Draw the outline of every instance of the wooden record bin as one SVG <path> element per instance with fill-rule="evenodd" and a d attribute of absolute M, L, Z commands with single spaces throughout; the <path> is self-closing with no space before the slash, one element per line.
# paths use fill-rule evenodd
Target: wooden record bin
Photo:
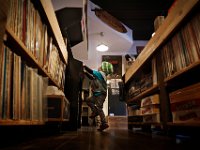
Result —
<path fill-rule="evenodd" d="M 51 96 L 47 96 L 47 100 L 48 116 L 48 122 L 57 122 L 68 121 L 69 119 L 70 114 L 69 107 L 69 102 L 65 96 L 49 95 Z"/>

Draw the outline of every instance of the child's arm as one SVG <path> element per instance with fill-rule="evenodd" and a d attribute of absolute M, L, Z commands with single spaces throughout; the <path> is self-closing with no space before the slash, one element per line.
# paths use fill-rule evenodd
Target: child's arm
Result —
<path fill-rule="evenodd" d="M 84 72 L 89 79 L 93 80 L 95 77 L 93 75 L 93 70 L 86 66 L 83 66 L 83 68 Z"/>

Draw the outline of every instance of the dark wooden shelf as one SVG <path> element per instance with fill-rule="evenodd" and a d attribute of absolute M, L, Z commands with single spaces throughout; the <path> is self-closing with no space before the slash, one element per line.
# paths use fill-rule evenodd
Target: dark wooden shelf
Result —
<path fill-rule="evenodd" d="M 125 74 L 124 81 L 126 90 L 127 94 L 133 84 L 131 86 L 131 82 L 138 81 L 142 80 L 141 73 L 144 69 L 143 67 L 149 64 L 149 59 L 156 57 L 156 72 L 158 84 L 152 87 L 137 95 L 127 99 L 126 103 L 130 106 L 134 104 L 140 105 L 141 100 L 145 97 L 158 93 L 160 100 L 160 120 L 163 121 L 159 123 L 157 122 L 143 122 L 143 120 L 135 120 L 140 116 L 154 115 L 153 114 L 130 116 L 128 124 L 131 128 L 134 124 L 135 126 L 150 125 L 158 125 L 163 126 L 163 130 L 167 124 L 168 128 L 173 127 L 192 127 L 190 128 L 200 127 L 200 121 L 196 121 L 190 122 L 191 121 L 183 122 L 167 122 L 174 119 L 171 111 L 170 106 L 169 93 L 174 91 L 188 86 L 200 82 L 200 60 L 199 60 L 176 72 L 172 75 L 168 77 L 164 78 L 167 69 L 162 64 L 164 56 L 162 54 L 166 54 L 163 48 L 169 40 L 173 39 L 173 35 L 174 35 L 178 32 L 183 29 L 185 24 L 189 22 L 196 13 L 199 13 L 199 8 L 200 4 L 198 0 L 189 0 L 191 1 L 183 0 L 178 0 L 174 7 L 167 16 L 161 26 L 156 30 L 155 35 L 151 38 L 135 61 L 130 67 Z M 164 53 L 160 53 L 163 49 Z M 141 77 L 136 80 L 138 76 Z M 166 56 L 166 60 L 167 58 L 170 56 Z M 170 67 L 167 64 L 166 67 Z M 180 55 L 181 53 L 176 52 Z M 158 121 L 157 119 L 153 121 Z"/>
<path fill-rule="evenodd" d="M 137 101 L 142 99 L 143 97 L 148 96 L 148 95 L 153 93 L 159 90 L 158 85 L 153 85 L 153 86 L 143 92 L 136 96 L 128 100 L 127 99 L 127 103 L 129 103 Z"/>
<path fill-rule="evenodd" d="M 32 120 L 14 120 L 8 119 L 10 120 L 0 120 L 0 124 L 1 126 L 5 126 L 9 125 L 11 126 L 26 125 L 43 125 L 46 123 L 44 121 Z"/>
<path fill-rule="evenodd" d="M 16 34 L 9 26 L 10 25 L 6 26 L 6 21 L 9 16 L 9 12 L 10 6 L 11 6 L 10 1 L 6 1 L 0 0 L 1 4 L 0 17 L 0 42 L 4 42 L 5 45 L 12 51 L 21 57 L 21 58 L 26 64 L 28 66 L 35 69 L 36 68 L 38 72 L 38 74 L 46 78 L 47 76 L 49 84 L 49 85 L 53 85 L 63 90 L 63 89 L 53 77 L 51 74 L 46 71 L 42 64 L 34 55 L 25 45 Z M 67 64 L 68 58 L 68 54 L 66 44 L 62 35 L 57 19 L 52 3 L 50 2 L 47 3 L 46 0 L 41 0 L 37 1 L 31 1 L 33 4 L 35 8 L 33 8 L 34 9 L 38 11 L 41 19 L 41 24 L 45 24 L 47 26 L 48 32 L 48 36 L 52 37 L 53 39 L 53 43 L 57 47 L 60 59 L 61 59 L 64 64 Z M 47 120 L 47 118 L 40 118 L 40 120 L 33 120 L 29 119 L 21 120 L 14 120 L 9 116 L 10 119 L 0 119 L 0 126 L 8 126 L 29 125 L 45 125 Z M 42 110 L 44 108 L 42 107 L 38 109 Z M 66 119 L 62 119 L 62 121 L 66 121 Z M 18 22 L 20 20 L 16 20 L 18 24 Z M 0 47 L 1 45 L 3 43 L 0 43 Z M 59 122 L 60 118 L 58 118 Z M 43 50 L 40 51 L 43 52 Z M 10 105 L 9 108 L 10 110 Z"/>

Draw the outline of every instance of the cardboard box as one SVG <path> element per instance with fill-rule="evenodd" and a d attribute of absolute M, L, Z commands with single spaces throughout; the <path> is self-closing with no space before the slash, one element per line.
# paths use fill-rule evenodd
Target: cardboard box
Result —
<path fill-rule="evenodd" d="M 192 110 L 188 110 L 180 111 L 172 112 L 173 122 L 200 122 L 200 109 L 194 109 Z"/>
<path fill-rule="evenodd" d="M 108 123 L 110 127 L 111 128 L 126 129 L 128 128 L 128 117 L 126 116 L 108 116 Z"/>
<path fill-rule="evenodd" d="M 141 100 L 141 107 L 154 104 L 159 104 L 160 103 L 159 96 L 160 95 L 156 94 L 151 96 L 146 97 Z"/>
<path fill-rule="evenodd" d="M 159 105 L 158 104 L 155 104 L 151 105 L 145 106 L 141 108 L 141 115 L 149 114 L 153 114 L 160 113 Z"/>
<path fill-rule="evenodd" d="M 186 110 L 196 109 L 200 109 L 200 99 L 196 99 L 192 100 L 184 101 L 173 103 L 170 104 L 171 110 L 172 112 Z"/>

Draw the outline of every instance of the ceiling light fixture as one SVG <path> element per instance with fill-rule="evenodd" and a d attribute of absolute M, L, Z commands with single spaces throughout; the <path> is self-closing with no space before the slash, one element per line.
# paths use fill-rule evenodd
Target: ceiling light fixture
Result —
<path fill-rule="evenodd" d="M 106 45 L 102 43 L 99 45 L 97 45 L 96 50 L 102 52 L 108 51 L 109 47 Z M 100 36 L 103 37 L 104 35 L 104 33 L 102 32 L 100 32 Z"/>
<path fill-rule="evenodd" d="M 108 51 L 109 48 L 107 48 L 109 47 L 104 44 L 101 44 L 97 46 L 96 49 L 98 51 L 103 52 Z"/>

